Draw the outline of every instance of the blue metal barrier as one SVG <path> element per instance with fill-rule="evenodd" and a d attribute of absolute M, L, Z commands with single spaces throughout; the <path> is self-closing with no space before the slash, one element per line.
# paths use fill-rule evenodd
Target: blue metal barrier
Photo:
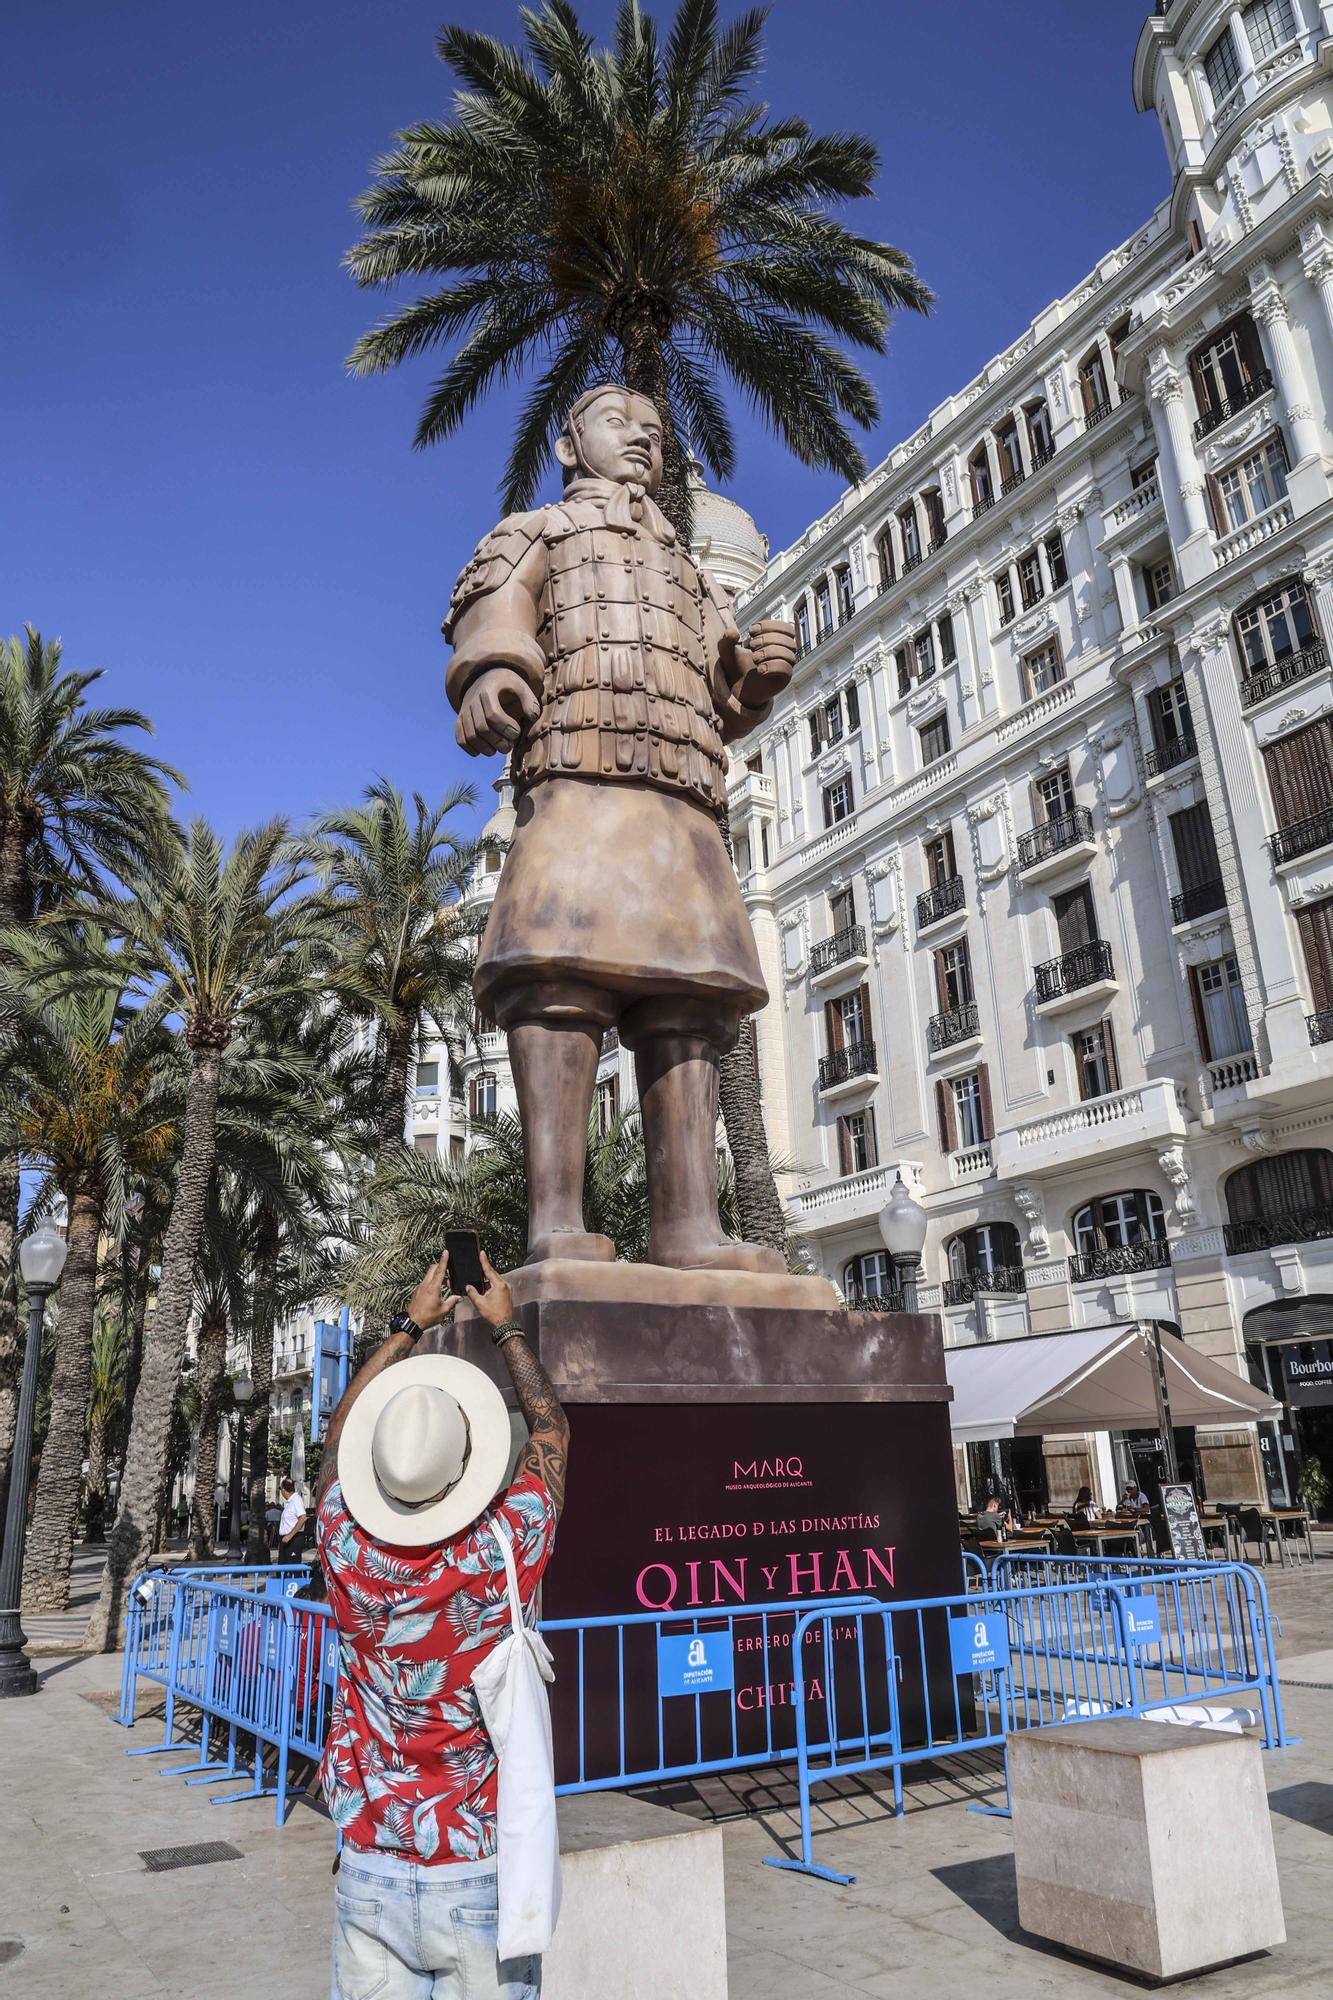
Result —
<path fill-rule="evenodd" d="M 245 1588 L 279 1588 L 292 1595 L 309 1581 L 310 1570 L 307 1564 L 223 1565 L 179 1565 L 144 1571 L 131 1587 L 125 1622 L 125 1639 L 120 1704 L 113 1719 L 126 1728 L 134 1725 L 137 1682 L 140 1677 L 164 1686 L 167 1692 L 166 1728 L 170 1736 L 175 1694 L 171 1673 L 172 1648 L 177 1634 L 177 1613 L 181 1587 L 185 1582 L 233 1585 Z"/>
<path fill-rule="evenodd" d="M 986 1587 L 990 1581 L 985 1563 L 982 1557 L 974 1551 L 961 1550 L 965 1588 L 969 1590 Z"/>

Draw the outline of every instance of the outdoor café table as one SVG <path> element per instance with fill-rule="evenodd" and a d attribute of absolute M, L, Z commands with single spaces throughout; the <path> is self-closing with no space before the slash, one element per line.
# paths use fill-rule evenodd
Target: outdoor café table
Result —
<path fill-rule="evenodd" d="M 1107 1543 L 1122 1545 L 1128 1543 L 1136 1552 L 1138 1547 L 1138 1525 L 1128 1526 L 1104 1522 L 1073 1530 L 1077 1543 L 1090 1542 L 1100 1557 L 1107 1553 Z"/>

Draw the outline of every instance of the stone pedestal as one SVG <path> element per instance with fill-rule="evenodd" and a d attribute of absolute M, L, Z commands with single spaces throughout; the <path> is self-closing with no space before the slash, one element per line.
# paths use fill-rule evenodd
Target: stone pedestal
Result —
<path fill-rule="evenodd" d="M 1177 1978 L 1282 1944 L 1285 1934 L 1260 1746 L 1255 1738 L 1125 1718 L 1011 1734 L 1008 1749 L 1019 1915 L 1023 1928 L 1078 1953 L 1154 1980 Z"/>
<path fill-rule="evenodd" d="M 954 1594 L 963 1588 L 941 1333 L 936 1317 L 733 1303 L 669 1303 L 545 1297 L 522 1307 L 522 1318 L 571 1420 L 568 1498 L 542 1600 L 546 1619 L 632 1616 L 649 1612 L 703 1614 L 846 1594 L 905 1599 Z M 792 1614 L 781 1631 L 755 1618 L 735 1634 L 733 1690 L 711 1696 L 698 1749 L 694 1749 L 695 1702 L 668 1703 L 667 1762 L 691 1763 L 735 1753 L 770 1739 L 784 1753 L 794 1743 Z M 656 1762 L 657 1728 L 655 1634 L 627 1632 L 622 1656 L 614 1632 L 591 1635 L 583 1656 L 584 1775 L 615 1775 L 621 1713 L 630 1768 Z M 578 1657 L 573 1639 L 556 1633 L 554 1710 L 558 1777 L 579 1773 Z M 504 1361 L 474 1320 L 433 1336 L 507 1385 Z M 945 1646 L 927 1661 L 937 1703 L 954 1699 Z M 922 1693 L 918 1674 L 904 1691 L 904 1727 L 910 1738 Z M 812 1280 L 743 1278 L 753 1293 Z M 818 1663 L 813 1639 L 802 1663 L 811 1689 Z M 582 1267 L 606 1274 L 633 1267 Z"/>
<path fill-rule="evenodd" d="M 563 1880 L 563 1907 L 552 1944 L 543 1958 L 542 2000 L 587 2000 L 594 1995 L 615 1996 L 615 2000 L 664 2000 L 664 1996 L 690 1996 L 690 2000 L 728 2000 L 722 1834 L 719 1830 L 624 1795 L 606 1793 L 560 1800 L 559 1815 Z"/>

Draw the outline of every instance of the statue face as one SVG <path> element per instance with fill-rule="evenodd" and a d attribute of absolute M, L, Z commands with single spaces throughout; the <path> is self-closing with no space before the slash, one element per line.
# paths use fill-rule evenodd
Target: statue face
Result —
<path fill-rule="evenodd" d="M 612 392 L 600 397 L 585 410 L 575 423 L 576 453 L 580 468 L 589 474 L 621 483 L 636 482 L 654 494 L 659 487 L 662 471 L 662 425 L 653 402 L 642 396 Z"/>

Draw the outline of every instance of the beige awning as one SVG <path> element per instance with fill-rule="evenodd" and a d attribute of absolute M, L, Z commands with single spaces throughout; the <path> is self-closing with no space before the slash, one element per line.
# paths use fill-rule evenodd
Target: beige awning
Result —
<path fill-rule="evenodd" d="M 1015 1436 L 1159 1428 L 1151 1328 L 1136 1322 L 945 1349 L 946 1372 L 954 1393 L 950 1414 L 954 1442 L 976 1442 Z M 1177 1427 L 1247 1422 L 1280 1416 L 1281 1406 L 1221 1364 L 1204 1356 L 1176 1335 L 1162 1329 L 1161 1339 L 1172 1422 Z"/>

